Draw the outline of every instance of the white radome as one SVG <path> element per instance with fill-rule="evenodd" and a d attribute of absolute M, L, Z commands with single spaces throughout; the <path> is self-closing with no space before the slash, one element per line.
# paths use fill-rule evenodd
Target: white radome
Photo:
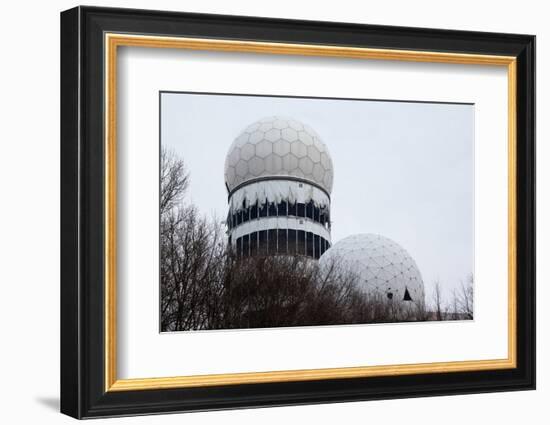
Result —
<path fill-rule="evenodd" d="M 334 264 L 343 271 L 353 273 L 357 278 L 360 289 L 371 295 L 380 295 L 387 299 L 399 302 L 411 301 L 424 304 L 424 286 L 421 274 L 414 260 L 405 249 L 391 239 L 375 234 L 359 234 L 347 237 L 334 244 L 329 250 L 324 253 L 320 259 L 320 267 L 327 267 Z M 410 299 L 405 295 L 407 291 Z"/>
<path fill-rule="evenodd" d="M 241 184 L 262 177 L 277 176 L 275 177 L 288 176 L 303 179 L 314 183 L 330 193 L 332 188 L 333 178 L 333 167 L 331 158 L 327 148 L 318 135 L 311 127 L 291 118 L 275 116 L 262 119 L 250 125 L 235 139 L 228 152 L 225 164 L 225 180 L 228 190 L 231 191 Z"/>

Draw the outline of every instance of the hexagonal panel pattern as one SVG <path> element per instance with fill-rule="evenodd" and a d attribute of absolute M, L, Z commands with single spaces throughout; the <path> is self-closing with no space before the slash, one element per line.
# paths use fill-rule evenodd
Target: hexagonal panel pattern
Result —
<path fill-rule="evenodd" d="M 240 156 L 243 160 L 247 161 L 251 159 L 255 154 L 255 146 L 249 143 L 244 144 L 240 149 Z"/>
<path fill-rule="evenodd" d="M 287 154 L 290 153 L 290 144 L 291 143 L 286 140 L 282 139 L 276 141 L 273 145 L 273 152 L 281 157 L 282 157 Z"/>
<path fill-rule="evenodd" d="M 276 154 L 269 154 L 264 160 L 264 164 L 266 172 L 271 173 L 275 172 L 280 169 L 282 168 L 282 157 Z"/>
<path fill-rule="evenodd" d="M 285 170 L 289 170 L 289 174 L 293 175 L 292 174 L 298 167 L 298 159 L 295 155 L 291 154 L 289 154 L 282 157 L 283 162 L 282 165 Z"/>
<path fill-rule="evenodd" d="M 327 148 L 317 133 L 310 127 L 292 118 L 276 116 L 265 118 L 249 125 L 235 140 L 231 146 L 227 155 L 225 165 L 225 178 L 227 186 L 231 191 L 239 184 L 258 177 L 279 176 L 288 176 L 302 178 L 311 181 L 324 188 L 327 192 L 331 192 L 333 180 L 333 165 Z"/>
<path fill-rule="evenodd" d="M 299 160 L 299 168 L 303 171 L 305 175 L 309 175 L 312 174 L 313 170 L 313 165 L 314 165 L 313 161 L 309 156 L 308 158 L 307 156 Z"/>
<path fill-rule="evenodd" d="M 421 274 L 414 260 L 405 249 L 391 239 L 375 234 L 360 234 L 347 237 L 334 244 L 320 259 L 320 267 L 328 267 L 333 264 L 337 264 L 342 271 L 352 273 L 356 278 L 360 289 L 367 293 L 381 295 L 395 302 L 406 302 L 404 292 L 408 291 L 410 297 L 413 302 L 424 303 L 424 286 Z"/>

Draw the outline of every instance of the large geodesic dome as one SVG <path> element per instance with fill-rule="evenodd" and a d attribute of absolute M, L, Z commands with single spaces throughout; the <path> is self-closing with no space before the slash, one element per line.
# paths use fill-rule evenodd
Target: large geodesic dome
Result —
<path fill-rule="evenodd" d="M 411 302 L 424 304 L 424 286 L 421 274 L 414 260 L 406 250 L 391 239 L 375 234 L 360 234 L 347 237 L 339 241 L 323 254 L 320 260 L 321 267 L 337 266 L 341 271 L 352 273 L 356 278 L 360 289 L 371 295 L 379 295 L 386 299 L 399 302 Z"/>
<path fill-rule="evenodd" d="M 292 177 L 309 181 L 330 193 L 332 189 L 333 177 L 333 165 L 327 148 L 317 133 L 309 126 L 291 118 L 275 116 L 262 119 L 250 125 L 235 139 L 228 152 L 225 164 L 225 180 L 227 188 L 230 192 L 243 183 L 263 177 Z"/>

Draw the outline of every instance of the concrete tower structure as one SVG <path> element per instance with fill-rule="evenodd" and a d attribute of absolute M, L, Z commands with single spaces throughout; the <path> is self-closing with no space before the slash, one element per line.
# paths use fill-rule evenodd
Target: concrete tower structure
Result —
<path fill-rule="evenodd" d="M 230 243 L 240 256 L 258 255 L 302 255 L 317 259 L 331 246 L 330 201 L 333 179 L 333 164 L 327 148 L 313 128 L 291 118 L 281 117 L 269 117 L 251 124 L 235 139 L 228 152 L 225 164 L 225 182 L 228 193 L 229 210 L 227 220 L 227 227 Z"/>

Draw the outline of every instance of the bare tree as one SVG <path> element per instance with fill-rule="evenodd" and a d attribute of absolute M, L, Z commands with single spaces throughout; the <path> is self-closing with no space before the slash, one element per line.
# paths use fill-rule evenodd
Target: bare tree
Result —
<path fill-rule="evenodd" d="M 435 281 L 434 289 L 432 297 L 433 307 L 435 315 L 435 320 L 439 321 L 444 320 L 445 313 L 446 313 L 445 309 L 443 305 L 443 299 L 441 285 L 439 281 Z"/>
<path fill-rule="evenodd" d="M 186 172 L 183 160 L 179 159 L 173 151 L 162 148 L 160 162 L 160 211 L 161 217 L 172 210 L 181 200 L 189 184 L 189 174 Z"/>
<path fill-rule="evenodd" d="M 211 318 L 209 314 L 210 303 L 215 299 L 212 295 L 212 288 L 219 280 L 223 270 L 223 257 L 225 249 L 222 230 L 219 225 L 212 224 L 206 219 L 200 217 L 194 207 L 188 207 L 168 214 L 162 222 L 161 241 L 161 326 L 163 330 L 178 330 L 208 328 Z"/>
<path fill-rule="evenodd" d="M 220 260 L 225 250 L 222 227 L 215 222 L 200 216 L 195 207 L 185 205 L 182 200 L 189 183 L 189 176 L 182 161 L 172 152 L 163 149 L 161 153 L 160 235 L 161 325 L 162 330 L 179 330 L 204 328 L 208 327 L 209 292 L 211 288 L 211 282 L 215 282 L 222 266 Z"/>
<path fill-rule="evenodd" d="M 473 319 L 474 309 L 474 305 L 473 274 L 470 274 L 465 281 L 461 282 L 461 284 L 458 290 L 455 294 L 457 310 L 457 312 L 461 317 L 469 319 Z"/>

